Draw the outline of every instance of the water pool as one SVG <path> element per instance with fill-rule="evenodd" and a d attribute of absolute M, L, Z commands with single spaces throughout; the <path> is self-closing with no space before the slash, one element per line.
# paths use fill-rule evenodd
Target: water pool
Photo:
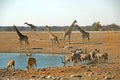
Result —
<path fill-rule="evenodd" d="M 66 56 L 62 54 L 32 54 L 32 57 L 36 58 L 37 64 L 37 68 L 43 68 L 57 66 L 63 66 L 62 62 L 61 64 L 62 60 L 61 57 L 62 57 Z M 26 54 L 12 53 L 1 53 L 0 56 L 0 69 L 2 69 L 6 67 L 7 63 L 10 59 L 14 59 L 15 61 L 15 68 L 17 69 L 21 69 L 26 70 L 26 65 L 27 65 L 26 61 L 27 63 L 27 58 Z"/>

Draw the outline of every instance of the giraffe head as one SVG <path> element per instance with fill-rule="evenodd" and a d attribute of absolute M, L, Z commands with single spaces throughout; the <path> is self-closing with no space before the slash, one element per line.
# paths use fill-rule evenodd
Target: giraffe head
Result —
<path fill-rule="evenodd" d="M 45 29 L 49 31 L 49 28 L 47 24 L 45 27 Z"/>
<path fill-rule="evenodd" d="M 26 55 L 29 59 L 32 55 L 33 54 L 26 54 Z"/>
<path fill-rule="evenodd" d="M 74 19 L 74 23 L 77 23 L 76 19 L 75 21 Z"/>
<path fill-rule="evenodd" d="M 13 27 L 16 27 L 14 24 Z"/>
<path fill-rule="evenodd" d="M 27 22 L 23 23 L 26 24 L 27 24 Z"/>
<path fill-rule="evenodd" d="M 48 28 L 48 25 L 46 25 L 46 28 Z"/>
<path fill-rule="evenodd" d="M 71 28 L 74 27 L 75 23 L 77 23 L 77 21 L 75 19 L 72 24 L 70 26 Z"/>

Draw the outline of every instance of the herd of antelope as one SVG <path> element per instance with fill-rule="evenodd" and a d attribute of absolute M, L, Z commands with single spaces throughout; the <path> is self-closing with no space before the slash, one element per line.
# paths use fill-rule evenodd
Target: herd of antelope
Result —
<path fill-rule="evenodd" d="M 64 60 L 61 62 L 65 65 L 64 66 L 69 62 L 72 62 L 74 66 L 74 63 L 88 64 L 102 62 L 108 62 L 108 53 L 104 52 L 100 52 L 100 50 L 96 49 L 92 51 L 87 51 L 86 48 L 84 52 L 82 49 L 74 49 L 73 52 L 72 50 L 70 55 L 66 55 Z"/>
<path fill-rule="evenodd" d="M 62 58 L 62 64 L 63 62 L 64 66 L 69 62 L 72 62 L 73 66 L 75 63 L 88 64 L 94 64 L 100 62 L 108 62 L 108 53 L 104 52 L 99 51 L 101 50 L 96 49 L 92 51 L 87 51 L 85 48 L 84 52 L 82 49 L 76 49 L 72 50 L 70 55 L 68 57 L 66 54 L 64 61 L 62 56 L 61 60 Z M 36 59 L 30 56 L 33 54 L 26 54 L 27 56 L 27 66 L 26 67 L 28 71 L 32 69 L 33 69 L 37 68 Z M 7 64 L 7 71 L 9 68 L 13 68 L 15 71 L 15 61 L 13 60 L 9 60 L 9 62 Z"/>

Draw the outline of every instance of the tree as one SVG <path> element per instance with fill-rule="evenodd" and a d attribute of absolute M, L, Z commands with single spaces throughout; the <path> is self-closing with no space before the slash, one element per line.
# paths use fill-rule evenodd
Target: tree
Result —
<path fill-rule="evenodd" d="M 92 25 L 93 30 L 98 31 L 102 29 L 102 27 L 99 21 L 98 22 L 94 22 Z"/>
<path fill-rule="evenodd" d="M 119 28 L 119 26 L 114 23 L 113 23 L 109 25 L 108 24 L 109 30 L 115 31 L 113 30 L 118 30 Z"/>

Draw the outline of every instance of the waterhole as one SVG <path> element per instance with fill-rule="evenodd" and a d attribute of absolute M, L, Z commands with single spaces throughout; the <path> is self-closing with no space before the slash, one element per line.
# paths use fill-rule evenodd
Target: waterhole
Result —
<path fill-rule="evenodd" d="M 37 64 L 37 68 L 44 68 L 58 66 L 63 66 L 61 56 L 63 59 L 65 55 L 63 54 L 32 54 L 32 57 L 36 58 Z M 1 53 L 0 56 L 0 69 L 6 68 L 7 63 L 10 59 L 14 59 L 15 61 L 15 68 L 17 69 L 21 69 L 26 70 L 27 61 L 27 57 L 26 54 L 21 54 L 21 55 L 18 53 Z"/>

